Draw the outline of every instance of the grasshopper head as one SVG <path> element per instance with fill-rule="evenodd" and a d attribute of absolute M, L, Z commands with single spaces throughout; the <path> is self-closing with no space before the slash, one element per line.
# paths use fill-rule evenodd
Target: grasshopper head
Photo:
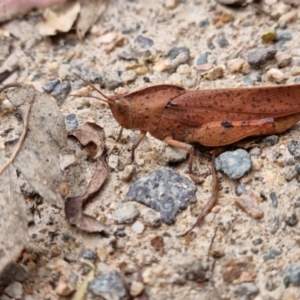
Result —
<path fill-rule="evenodd" d="M 133 128 L 133 124 L 131 108 L 129 101 L 123 96 L 110 96 L 108 102 L 109 105 L 111 110 L 114 117 L 121 126 L 127 129 Z"/>

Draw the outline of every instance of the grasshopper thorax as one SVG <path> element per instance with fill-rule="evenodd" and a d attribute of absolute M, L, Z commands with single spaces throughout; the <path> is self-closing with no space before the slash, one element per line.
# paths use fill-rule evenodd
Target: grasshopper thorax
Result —
<path fill-rule="evenodd" d="M 114 117 L 121 126 L 127 129 L 131 129 L 133 128 L 133 124 L 131 108 L 130 103 L 124 96 L 111 96 L 109 101 L 108 102 L 110 108 Z"/>

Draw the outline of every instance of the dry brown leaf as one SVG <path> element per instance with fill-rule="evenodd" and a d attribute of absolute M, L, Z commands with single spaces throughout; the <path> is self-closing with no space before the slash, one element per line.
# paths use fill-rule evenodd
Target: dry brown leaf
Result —
<path fill-rule="evenodd" d="M 97 159 L 97 166 L 86 192 L 82 196 L 74 197 L 67 198 L 65 202 L 65 212 L 68 220 L 70 224 L 74 225 L 80 229 L 87 232 L 96 232 L 108 235 L 109 233 L 105 227 L 93 217 L 83 213 L 82 208 L 88 200 L 96 194 L 99 190 L 103 184 L 107 176 L 107 168 L 105 164 L 101 159 Z"/>
<path fill-rule="evenodd" d="M 105 137 L 103 128 L 102 128 L 94 123 L 88 122 L 81 127 L 75 130 L 68 132 L 68 135 L 71 135 L 76 137 L 83 146 L 86 146 L 91 143 L 95 145 L 96 147 L 96 154 L 94 157 L 95 159 L 102 156 L 104 149 L 104 139 Z"/>
<path fill-rule="evenodd" d="M 81 7 L 81 11 L 76 25 L 76 29 L 79 39 L 83 39 L 87 31 L 94 25 L 104 12 L 106 9 L 108 1 L 106 0 L 80 0 Z"/>
<path fill-rule="evenodd" d="M 63 32 L 67 32 L 71 29 L 73 25 L 76 20 L 81 8 L 79 1 L 71 2 L 64 3 L 52 9 L 47 9 L 44 13 L 44 21 L 40 25 L 40 29 L 39 27 L 40 34 L 44 36 L 48 36 L 55 35 L 58 31 Z"/>
<path fill-rule="evenodd" d="M 0 274 L 9 262 L 17 258 L 20 253 L 29 240 L 27 225 L 26 208 L 17 180 L 17 174 L 15 169 L 11 164 L 2 174 L 0 177 Z M 5 149 L 0 152 L 0 164 L 2 167 L 7 159 Z"/>
<path fill-rule="evenodd" d="M 19 88 L 15 88 L 7 92 L 7 97 L 14 106 L 18 108 L 22 115 L 23 114 L 29 100 L 34 96 L 34 100 L 29 117 L 28 126 L 28 131 L 25 139 L 17 156 L 13 162 L 14 167 L 18 169 L 34 190 L 50 203 L 58 206 L 62 206 L 62 197 L 60 193 L 60 189 L 63 181 L 62 174 L 59 164 L 59 154 L 61 149 L 67 145 L 67 135 L 64 118 L 55 101 L 47 95 L 37 92 L 34 88 L 24 85 Z M 15 145 L 6 144 L 6 150 L 12 152 Z"/>

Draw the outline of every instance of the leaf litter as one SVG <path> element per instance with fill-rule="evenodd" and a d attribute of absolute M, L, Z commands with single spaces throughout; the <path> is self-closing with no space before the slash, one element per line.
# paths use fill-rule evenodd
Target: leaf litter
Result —
<path fill-rule="evenodd" d="M 48 202 L 57 206 L 62 206 L 62 198 L 61 191 L 63 184 L 62 172 L 59 167 L 59 163 L 58 159 L 61 148 L 66 145 L 67 139 L 64 118 L 55 101 L 45 95 L 38 92 L 33 88 L 25 85 L 17 84 L 11 84 L 0 89 L 0 93 L 5 90 L 7 99 L 11 102 L 23 119 L 23 129 L 20 138 L 11 140 L 7 139 L 4 143 L 5 148 L 0 151 L 0 163 L 2 169 L 0 179 L 0 272 L 4 269 L 6 265 L 17 257 L 29 240 L 27 224 L 26 209 L 25 203 L 17 181 L 18 177 L 18 173 L 21 173 L 33 189 L 44 198 Z M 5 119 L 2 119 L 0 126 L 5 126 Z"/>
<path fill-rule="evenodd" d="M 102 157 L 104 150 L 104 137 L 105 139 L 104 131 L 101 127 L 91 122 L 87 122 L 81 127 L 68 133 L 77 138 L 81 145 L 85 146 L 84 150 L 76 156 L 77 158 L 74 164 L 70 165 L 66 171 L 68 172 L 68 178 L 79 179 L 77 183 L 72 183 L 73 187 L 77 188 L 82 180 L 80 178 L 84 168 L 84 176 L 85 178 L 88 172 L 92 173 L 91 169 L 94 167 L 94 171 L 91 177 L 91 179 L 87 187 L 81 196 L 72 196 L 67 198 L 65 202 L 65 211 L 67 219 L 71 224 L 84 231 L 89 232 L 96 232 L 107 236 L 109 233 L 105 226 L 100 223 L 95 217 L 83 213 L 82 209 L 89 199 L 93 197 L 100 189 L 105 181 L 108 173 L 107 166 Z M 87 168 L 84 167 L 84 161 L 86 161 L 87 156 L 91 156 L 92 154 L 93 160 L 92 164 L 88 164 Z"/>

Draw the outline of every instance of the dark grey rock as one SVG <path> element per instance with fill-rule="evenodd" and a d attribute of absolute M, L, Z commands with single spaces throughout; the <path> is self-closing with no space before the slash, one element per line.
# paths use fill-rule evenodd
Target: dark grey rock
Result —
<path fill-rule="evenodd" d="M 267 251 L 266 251 L 263 256 L 264 263 L 265 262 L 269 260 L 273 259 L 278 256 L 281 255 L 281 251 L 279 251 L 275 249 L 271 249 Z"/>
<path fill-rule="evenodd" d="M 251 168 L 251 160 L 249 155 L 248 152 L 242 149 L 238 149 L 235 151 L 228 151 L 223 153 L 216 158 L 215 162 L 216 170 L 221 170 L 232 179 L 238 179 L 245 175 Z"/>
<path fill-rule="evenodd" d="M 88 76 L 91 83 L 96 83 L 101 82 L 102 76 L 100 73 L 92 72 L 90 72 Z"/>
<path fill-rule="evenodd" d="M 286 31 L 282 30 L 277 30 L 276 33 L 276 40 L 280 42 L 286 42 L 292 40 L 293 38 L 292 34 Z"/>
<path fill-rule="evenodd" d="M 85 259 L 93 261 L 96 259 L 96 255 L 95 251 L 94 251 L 90 249 L 83 249 L 79 255 L 79 257 Z"/>
<path fill-rule="evenodd" d="M 190 55 L 190 51 L 189 48 L 185 47 L 174 47 L 170 49 L 166 56 L 167 57 L 171 59 L 172 60 L 174 60 L 180 53 L 184 53 L 189 59 Z"/>
<path fill-rule="evenodd" d="M 54 89 L 60 82 L 60 80 L 56 79 L 51 81 L 50 81 L 46 83 L 42 86 L 43 90 L 47 93 L 51 93 Z"/>
<path fill-rule="evenodd" d="M 299 176 L 300 174 L 300 163 L 299 163 L 295 165 L 295 170 Z"/>
<path fill-rule="evenodd" d="M 249 190 L 249 187 L 243 184 L 240 184 L 236 186 L 235 189 L 235 194 L 238 196 L 242 195 L 242 194 L 248 190 Z"/>
<path fill-rule="evenodd" d="M 1 273 L 0 276 L 0 287 L 3 287 L 8 285 L 16 281 L 20 282 L 24 282 L 29 276 L 29 274 L 27 272 L 21 265 L 14 262 L 11 262 L 11 263 L 7 265 Z"/>
<path fill-rule="evenodd" d="M 256 238 L 258 239 L 255 239 L 251 242 L 256 246 L 262 244 L 263 240 L 260 238 Z"/>
<path fill-rule="evenodd" d="M 298 141 L 294 140 L 292 140 L 287 146 L 287 147 L 289 151 L 293 156 L 296 159 L 300 159 L 300 143 Z"/>
<path fill-rule="evenodd" d="M 239 299 L 244 300 L 248 300 L 252 299 L 257 295 L 259 294 L 259 290 L 257 286 L 254 283 L 250 282 L 244 282 L 246 283 L 242 283 L 235 286 L 233 290 L 234 294 L 240 297 Z"/>
<path fill-rule="evenodd" d="M 263 145 L 267 147 L 273 146 L 279 142 L 279 137 L 276 135 L 273 135 L 265 137 L 262 141 Z"/>
<path fill-rule="evenodd" d="M 275 216 L 271 222 L 270 227 L 269 225 L 270 231 L 271 234 L 275 234 L 277 232 L 280 227 L 280 220 L 278 216 Z"/>
<path fill-rule="evenodd" d="M 110 271 L 105 271 L 88 283 L 88 290 L 95 294 L 96 295 L 101 297 L 106 300 L 123 300 L 128 299 L 127 291 L 123 283 L 122 277 L 121 277 L 120 273 L 114 270 L 108 270 Z"/>
<path fill-rule="evenodd" d="M 123 83 L 120 77 L 120 75 L 118 71 L 114 70 L 110 71 L 105 72 L 104 77 L 103 75 L 102 81 L 101 83 L 105 85 L 105 87 L 109 89 L 109 90 L 113 90 L 119 87 L 122 87 L 123 85 Z"/>
<path fill-rule="evenodd" d="M 205 27 L 209 26 L 210 22 L 209 23 L 209 19 L 204 19 L 199 22 L 199 27 Z"/>
<path fill-rule="evenodd" d="M 273 207 L 276 208 L 278 207 L 278 200 L 277 196 L 275 192 L 271 192 L 270 195 L 271 202 Z"/>
<path fill-rule="evenodd" d="M 229 42 L 228 41 L 224 35 L 221 35 L 217 37 L 217 42 L 221 48 L 225 48 L 229 46 Z"/>
<path fill-rule="evenodd" d="M 285 272 L 284 281 L 285 286 L 289 286 L 289 284 L 291 284 L 300 285 L 300 265 L 298 264 L 293 264 L 286 268 Z"/>
<path fill-rule="evenodd" d="M 208 49 L 213 50 L 216 48 L 212 41 L 210 39 L 208 42 L 207 40 L 207 45 Z"/>
<path fill-rule="evenodd" d="M 190 201 L 195 201 L 196 186 L 188 179 L 179 175 L 177 172 L 168 167 L 162 167 L 155 171 L 146 175 L 138 180 L 133 184 L 131 186 L 126 196 L 126 201 L 136 201 L 145 204 L 161 214 L 161 218 L 164 223 L 169 224 L 173 223 L 176 213 L 180 210 L 186 208 Z"/>
<path fill-rule="evenodd" d="M 200 55 L 197 59 L 196 64 L 198 65 L 207 64 L 208 60 L 207 57 L 208 59 L 208 54 L 209 54 L 208 52 L 204 52 L 204 53 Z"/>
<path fill-rule="evenodd" d="M 298 223 L 298 219 L 297 215 L 293 212 L 288 212 L 285 218 L 285 221 L 287 225 L 292 227 L 293 226 L 294 226 Z"/>
<path fill-rule="evenodd" d="M 141 35 L 139 35 L 135 38 L 134 42 L 140 46 L 138 47 L 145 48 L 149 48 L 154 45 L 154 41 L 152 39 L 145 37 Z"/>
<path fill-rule="evenodd" d="M 69 115 L 65 116 L 65 120 L 66 126 L 67 131 L 73 130 L 77 128 L 79 124 L 77 118 L 75 114 L 67 114 Z"/>
<path fill-rule="evenodd" d="M 57 100 L 58 105 L 62 105 L 67 96 L 70 92 L 71 90 L 71 86 L 69 82 L 70 81 L 62 81 L 56 85 L 51 93 L 53 97 Z"/>
<path fill-rule="evenodd" d="M 140 213 L 139 211 L 133 203 L 122 202 L 118 204 L 115 210 L 113 215 L 113 219 L 119 224 L 124 224 L 133 223 Z"/>
<path fill-rule="evenodd" d="M 284 177 L 287 182 L 289 182 L 295 178 L 297 177 L 297 171 L 293 168 L 291 167 L 287 169 L 284 173 Z"/>
<path fill-rule="evenodd" d="M 259 68 L 263 66 L 267 61 L 274 59 L 275 55 L 276 55 L 277 51 L 276 49 L 272 47 L 267 47 L 269 48 L 259 48 L 249 52 L 247 60 L 250 65 L 254 68 Z"/>

